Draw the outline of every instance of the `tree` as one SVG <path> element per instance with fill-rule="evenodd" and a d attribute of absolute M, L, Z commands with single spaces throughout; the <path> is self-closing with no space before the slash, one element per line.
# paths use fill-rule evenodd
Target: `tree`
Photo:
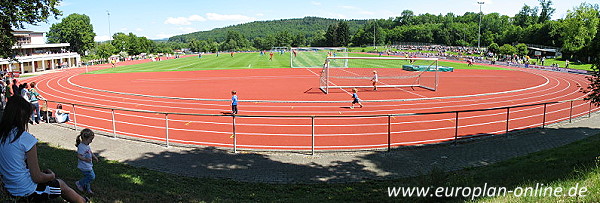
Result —
<path fill-rule="evenodd" d="M 209 52 L 215 53 L 219 51 L 219 43 L 215 42 L 216 41 L 208 40 L 205 49 L 208 53 Z"/>
<path fill-rule="evenodd" d="M 379 25 L 381 25 L 379 22 L 375 21 L 370 21 L 369 23 L 365 24 L 364 29 L 364 36 L 366 40 L 365 45 L 370 45 L 374 42 L 375 42 L 374 46 L 381 44 L 385 42 L 386 35 L 385 37 L 384 29 Z"/>
<path fill-rule="evenodd" d="M 600 106 L 600 54 L 595 56 L 596 57 L 596 61 L 594 65 L 592 67 L 592 75 L 587 77 L 587 78 L 590 82 L 590 83 L 587 88 L 582 88 L 582 92 L 586 93 L 590 93 L 586 96 L 585 100 L 587 100 L 593 103 L 597 106 Z"/>
<path fill-rule="evenodd" d="M 150 52 L 155 45 L 153 41 L 150 40 L 145 37 L 137 37 L 134 33 L 130 33 L 127 35 L 123 33 L 113 33 L 113 39 L 110 43 L 119 51 L 128 53 L 128 55 L 137 55 L 142 53 L 146 53 Z"/>
<path fill-rule="evenodd" d="M 499 47 L 499 53 L 505 55 L 512 55 L 516 54 L 517 50 L 515 47 L 509 44 L 504 44 L 503 46 Z"/>
<path fill-rule="evenodd" d="M 273 45 L 272 41 L 267 39 L 268 38 L 259 37 L 255 37 L 253 41 L 254 47 L 255 47 L 260 50 L 267 50 L 274 46 Z"/>
<path fill-rule="evenodd" d="M 552 1 L 550 0 L 539 0 L 541 8 L 541 13 L 540 13 L 538 22 L 541 23 L 543 23 L 551 19 L 551 17 L 555 11 L 556 9 L 551 7 L 552 3 Z"/>
<path fill-rule="evenodd" d="M 172 54 L 174 53 L 174 49 L 181 49 L 176 47 L 178 47 L 178 44 L 171 42 L 167 42 L 161 41 L 159 42 L 154 42 L 152 47 L 150 53 L 168 53 Z"/>
<path fill-rule="evenodd" d="M 326 46 L 332 46 L 336 47 L 343 46 L 347 46 L 350 42 L 350 32 L 348 23 L 344 21 L 338 23 L 330 25 L 327 30 L 325 34 L 326 44 Z"/>
<path fill-rule="evenodd" d="M 400 17 L 396 17 L 396 19 L 394 20 L 397 24 L 397 25 L 401 26 L 406 25 L 412 25 L 413 23 L 413 19 L 415 16 L 413 11 L 409 10 L 403 10 Z"/>
<path fill-rule="evenodd" d="M 491 43 L 487 48 L 487 50 L 493 53 L 499 53 L 499 48 L 500 48 L 498 44 L 496 43 Z"/>
<path fill-rule="evenodd" d="M 398 26 L 393 29 L 389 30 L 388 33 L 387 40 L 393 43 L 395 42 L 399 42 L 403 41 L 404 37 L 403 35 L 403 31 L 400 26 Z M 358 41 L 359 37 L 363 37 L 364 35 L 364 31 L 362 30 L 359 31 L 362 33 L 358 33 L 358 32 L 354 35 L 352 39 L 353 43 L 358 43 L 354 41 Z M 360 40 L 366 42 L 363 44 L 368 44 L 367 40 L 366 39 L 362 39 Z"/>
<path fill-rule="evenodd" d="M 600 58 L 600 23 L 598 23 L 597 28 L 597 32 L 595 38 L 590 42 L 590 46 L 587 47 L 585 51 L 585 52 L 589 54 L 590 58 L 589 56 L 590 59 L 595 58 Z M 587 62 L 592 61 L 590 60 L 586 60 Z"/>
<path fill-rule="evenodd" d="M 132 46 L 129 48 L 128 53 L 132 55 L 138 55 L 142 53 L 146 53 L 150 52 L 152 47 L 154 43 L 150 40 L 145 37 L 138 37 L 131 33 L 130 34 L 129 33 L 131 42 Z"/>
<path fill-rule="evenodd" d="M 119 51 L 110 43 L 106 42 L 104 43 L 99 43 L 95 48 L 95 56 L 96 54 L 99 58 L 103 58 L 105 59 L 113 55 Z"/>
<path fill-rule="evenodd" d="M 516 53 L 519 56 L 524 56 L 528 54 L 528 46 L 522 43 L 515 45 Z"/>
<path fill-rule="evenodd" d="M 287 31 L 283 31 L 278 33 L 274 36 L 275 42 L 274 41 L 275 46 L 280 47 L 290 47 L 293 42 L 293 38 L 291 34 Z"/>
<path fill-rule="evenodd" d="M 35 25 L 40 22 L 46 22 L 49 16 L 61 16 L 61 12 L 56 8 L 61 0 L 2 0 L 0 6 L 0 58 L 14 58 L 14 53 L 12 47 L 15 46 L 17 41 L 15 37 L 12 33 L 14 31 L 13 28 L 18 29 L 24 29 L 24 24 L 31 24 Z"/>
<path fill-rule="evenodd" d="M 317 47 L 322 46 L 326 46 L 325 43 L 325 31 L 323 30 L 316 32 L 311 38 L 310 36 L 309 40 L 310 46 L 313 46 Z"/>
<path fill-rule="evenodd" d="M 293 41 L 292 46 L 295 47 L 301 47 L 306 46 L 307 40 L 305 35 L 303 34 L 297 34 L 293 39 Z"/>
<path fill-rule="evenodd" d="M 559 27 L 559 23 L 556 21 L 547 21 L 542 24 L 540 23 L 531 25 L 527 27 L 521 31 L 523 36 L 520 41 L 524 41 L 533 44 L 537 44 L 553 46 L 557 47 L 561 46 L 557 43 L 560 41 L 560 36 L 557 31 Z"/>
<path fill-rule="evenodd" d="M 188 46 L 190 50 L 190 51 L 195 52 L 200 52 L 201 48 L 201 45 L 199 41 L 195 39 L 193 39 L 188 42 Z"/>
<path fill-rule="evenodd" d="M 226 38 L 224 43 L 221 44 L 221 50 L 237 51 L 238 50 L 247 50 L 251 49 L 251 45 L 249 40 L 243 36 L 240 32 L 236 31 L 228 31 Z"/>
<path fill-rule="evenodd" d="M 350 38 L 350 32 L 348 23 L 344 21 L 343 21 L 339 23 L 338 24 L 337 28 L 338 42 L 336 46 L 346 46 L 349 44 Z"/>
<path fill-rule="evenodd" d="M 113 35 L 111 43 L 118 51 L 118 52 L 122 52 L 126 51 L 127 47 L 131 46 L 127 43 L 129 43 L 128 36 L 123 33 L 119 32 L 114 34 Z"/>
<path fill-rule="evenodd" d="M 426 24 L 423 24 L 419 25 L 405 26 L 405 28 L 403 33 L 404 39 L 403 41 L 414 42 L 422 42 L 429 43 L 433 42 L 434 38 L 433 34 L 433 30 L 437 28 L 439 26 L 434 26 Z"/>
<path fill-rule="evenodd" d="M 91 50 L 95 44 L 94 39 L 96 35 L 93 30 L 93 26 L 91 24 L 90 19 L 87 15 L 83 14 L 78 14 L 74 13 L 61 20 L 61 22 L 52 25 L 47 35 L 48 42 L 53 43 L 70 43 L 69 49 L 82 55 L 84 55 L 86 51 Z"/>
<path fill-rule="evenodd" d="M 329 26 L 325 34 L 326 44 L 326 46 L 332 46 L 330 47 L 337 46 L 336 44 L 338 43 L 338 33 L 337 35 L 338 24 L 333 24 Z"/>
<path fill-rule="evenodd" d="M 537 15 L 537 7 L 532 8 L 529 6 L 525 4 L 519 12 L 519 13 L 514 16 L 513 19 L 513 24 L 518 26 L 525 27 L 529 26 L 538 22 L 539 18 Z"/>
<path fill-rule="evenodd" d="M 576 54 L 585 47 L 590 45 L 590 43 L 596 35 L 598 31 L 598 25 L 600 22 L 598 7 L 590 4 L 582 3 L 580 6 L 576 7 L 574 11 L 569 11 L 565 19 L 562 21 L 561 26 L 560 34 L 563 40 L 563 52 L 572 55 Z"/>

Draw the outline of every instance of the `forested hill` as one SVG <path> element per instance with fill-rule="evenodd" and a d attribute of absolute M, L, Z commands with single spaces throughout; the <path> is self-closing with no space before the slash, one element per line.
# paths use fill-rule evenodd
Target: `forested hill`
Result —
<path fill-rule="evenodd" d="M 328 26 L 343 21 L 348 22 L 350 33 L 355 33 L 360 27 L 368 22 L 368 20 L 347 20 L 331 19 L 315 17 L 306 17 L 299 19 L 288 19 L 265 21 L 258 21 L 235 25 L 222 28 L 218 28 L 208 31 L 203 31 L 169 37 L 169 41 L 184 42 L 188 42 L 192 39 L 201 40 L 211 40 L 221 42 L 225 39 L 228 31 L 236 31 L 244 35 L 245 38 L 251 40 L 257 37 L 265 37 L 286 31 L 290 34 L 294 36 L 301 34 L 307 38 L 311 38 L 318 33 L 325 33 L 328 28 Z"/>

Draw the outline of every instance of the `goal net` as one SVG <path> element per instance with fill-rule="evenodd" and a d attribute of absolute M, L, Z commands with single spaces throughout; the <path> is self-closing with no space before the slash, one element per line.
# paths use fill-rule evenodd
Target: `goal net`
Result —
<path fill-rule="evenodd" d="M 341 47 L 292 47 L 290 57 L 290 67 L 295 68 L 319 68 L 323 66 L 324 59 L 328 57 L 348 57 L 347 48 Z M 345 62 L 348 60 L 338 60 L 331 63 L 336 63 L 336 66 L 342 67 L 346 67 Z"/>
<path fill-rule="evenodd" d="M 320 89 L 327 94 L 333 89 L 354 88 L 367 88 L 374 89 L 373 81 L 377 73 L 377 80 L 376 84 L 377 88 L 396 88 L 409 87 L 413 88 L 417 87 L 433 91 L 436 91 L 438 84 L 438 58 L 407 58 L 385 57 L 327 57 L 320 74 Z M 340 65 L 340 60 L 345 61 L 343 66 Z"/>

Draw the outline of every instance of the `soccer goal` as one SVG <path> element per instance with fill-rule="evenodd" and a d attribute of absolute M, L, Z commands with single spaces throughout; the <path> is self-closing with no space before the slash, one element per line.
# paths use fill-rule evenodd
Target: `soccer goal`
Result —
<path fill-rule="evenodd" d="M 377 88 L 396 88 L 409 87 L 413 88 L 417 87 L 433 91 L 437 91 L 438 81 L 438 73 L 439 71 L 437 58 L 408 58 L 386 57 L 327 57 L 320 74 L 320 88 L 325 94 L 329 93 L 331 89 L 358 88 L 365 88 L 374 89 L 373 80 L 376 73 L 378 77 Z M 345 61 L 345 65 L 340 67 L 339 59 Z"/>
<path fill-rule="evenodd" d="M 295 68 L 319 68 L 323 66 L 324 59 L 328 57 L 348 57 L 347 48 L 341 47 L 292 47 L 290 57 L 290 67 Z M 332 61 L 332 63 L 336 63 L 336 66 L 344 67 L 348 64 L 345 64 L 347 60 L 338 60 L 336 61 Z"/>

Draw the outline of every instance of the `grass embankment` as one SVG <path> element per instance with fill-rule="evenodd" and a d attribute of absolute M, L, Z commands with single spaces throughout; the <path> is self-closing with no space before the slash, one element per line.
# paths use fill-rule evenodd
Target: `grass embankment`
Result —
<path fill-rule="evenodd" d="M 389 201 L 402 201 L 413 202 L 450 201 L 455 202 L 469 200 L 469 198 L 446 198 L 424 197 L 418 198 L 388 197 L 388 187 L 482 187 L 486 184 L 490 187 L 507 187 L 509 191 L 517 187 L 535 187 L 537 182 L 547 186 L 564 188 L 566 195 L 570 187 L 586 188 L 585 197 L 534 197 L 518 198 L 511 196 L 475 200 L 485 202 L 557 202 L 561 201 L 600 202 L 600 159 L 600 134 L 562 147 L 544 151 L 482 167 L 467 169 L 449 173 L 443 172 L 430 172 L 423 176 L 419 177 L 379 181 L 368 181 L 357 183 L 333 184 L 329 183 L 315 184 L 271 184 L 238 182 L 230 180 L 184 177 L 130 166 L 114 161 L 103 160 L 94 166 L 98 178 L 92 183 L 95 194 L 90 196 L 94 202 L 201 202 L 205 201 L 248 202 L 294 201 L 298 202 L 327 201 L 347 202 L 364 201 L 374 202 Z M 74 151 L 49 146 L 41 142 L 38 151 L 42 169 L 50 168 L 72 187 L 81 176 L 76 166 L 76 160 Z"/>

